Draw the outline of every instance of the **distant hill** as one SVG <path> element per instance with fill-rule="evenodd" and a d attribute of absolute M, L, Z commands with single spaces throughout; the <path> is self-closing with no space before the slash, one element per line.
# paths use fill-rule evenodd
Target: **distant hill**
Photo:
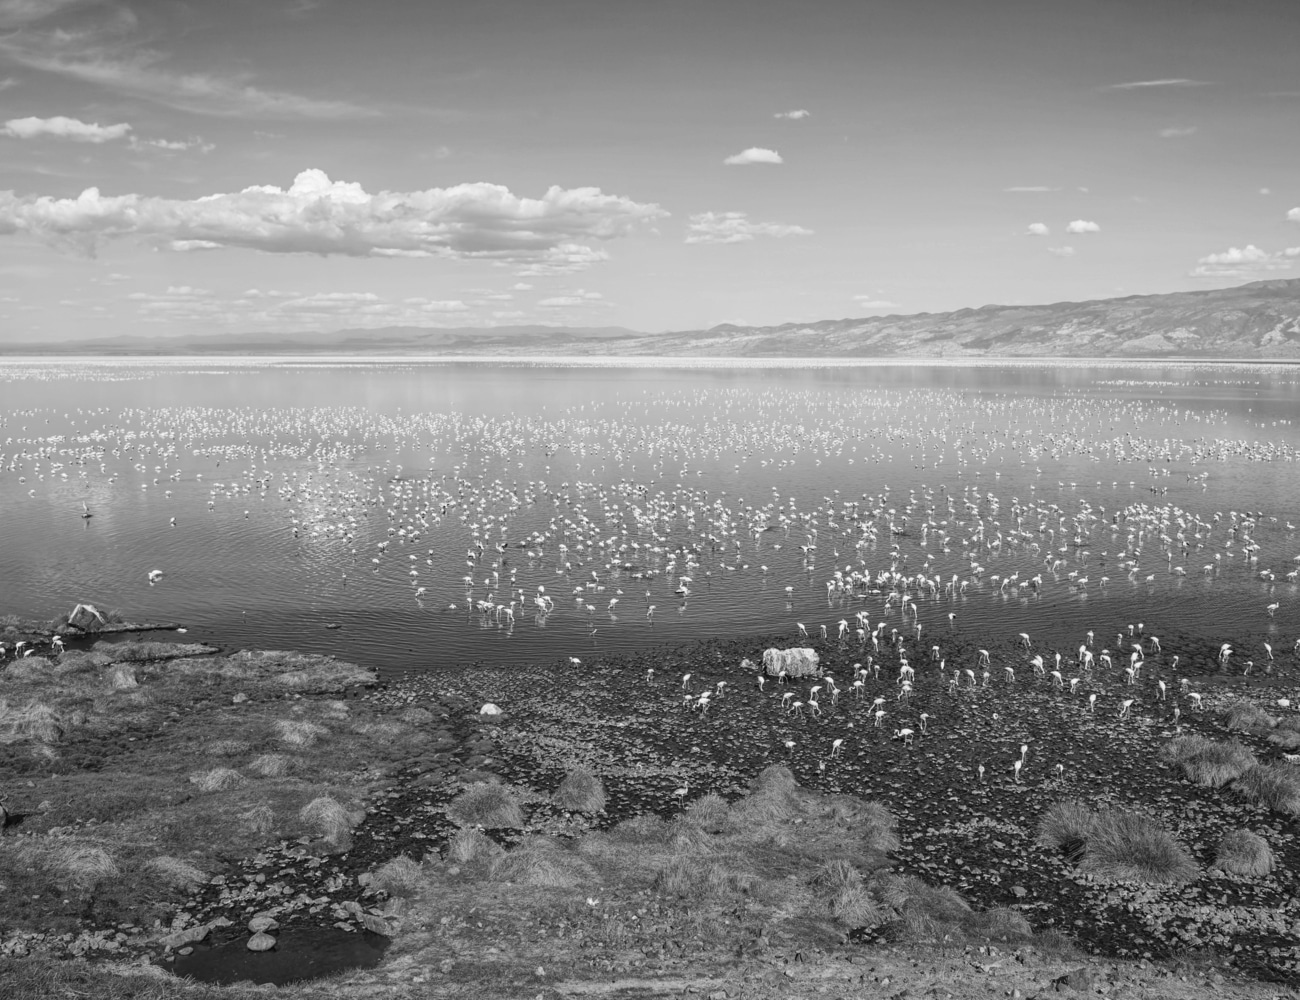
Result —
<path fill-rule="evenodd" d="M 1090 357 L 1300 359 L 1300 279 L 1260 281 L 1233 288 L 1029 306 L 987 306 L 953 312 L 838 319 L 764 327 L 721 325 L 707 330 L 645 334 L 621 328 L 585 328 L 532 326 L 443 329 L 400 327 L 305 334 L 256 334 L 163 338 L 121 338 L 0 347 L 3 353 L 148 355 L 190 355 L 309 353 L 455 355 L 604 355 L 633 356 L 978 358 L 983 357 Z"/>

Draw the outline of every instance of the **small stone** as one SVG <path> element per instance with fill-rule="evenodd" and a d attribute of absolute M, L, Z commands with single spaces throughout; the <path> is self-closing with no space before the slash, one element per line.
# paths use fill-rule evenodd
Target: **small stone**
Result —
<path fill-rule="evenodd" d="M 1022 886 L 1017 884 L 1012 886 L 1011 889 L 1012 894 L 1018 898 L 1022 898 L 1027 895 L 1027 890 Z"/>
<path fill-rule="evenodd" d="M 269 934 L 262 932 L 252 934 L 247 943 L 247 949 L 256 952 L 263 952 L 273 949 L 276 945 L 276 939 Z"/>
<path fill-rule="evenodd" d="M 192 954 L 194 950 L 192 946 L 186 946 L 178 949 L 177 954 L 182 956 L 186 956 Z"/>
<path fill-rule="evenodd" d="M 485 703 L 479 710 L 479 715 L 484 715 L 493 716 L 502 714 L 502 709 L 498 706 L 492 703 Z"/>
<path fill-rule="evenodd" d="M 249 920 L 247 927 L 249 931 L 255 934 L 272 931 L 278 929 L 279 925 L 277 921 L 271 916 L 264 914 L 258 914 Z"/>

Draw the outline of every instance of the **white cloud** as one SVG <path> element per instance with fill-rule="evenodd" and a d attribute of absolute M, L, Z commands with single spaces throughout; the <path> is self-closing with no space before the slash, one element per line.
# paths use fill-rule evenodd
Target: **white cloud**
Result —
<path fill-rule="evenodd" d="M 182 140 L 154 139 L 143 139 L 133 136 L 130 140 L 131 149 L 155 149 L 167 152 L 178 152 L 192 150 L 197 150 L 202 153 L 207 153 L 216 149 L 215 145 L 207 142 L 198 137 Z"/>
<path fill-rule="evenodd" d="M 892 309 L 899 308 L 898 304 L 892 301 L 881 299 L 876 299 L 869 295 L 856 295 L 852 297 L 860 308 L 869 309 Z"/>
<path fill-rule="evenodd" d="M 811 113 L 805 109 L 797 109 L 788 111 L 775 113 L 773 117 L 777 119 L 798 120 L 809 117 Z"/>
<path fill-rule="evenodd" d="M 778 165 L 784 162 L 779 153 L 773 150 L 759 147 L 750 147 L 737 154 L 727 157 L 723 162 L 727 165 L 771 164 Z"/>
<path fill-rule="evenodd" d="M 1198 126 L 1187 126 L 1181 127 L 1174 126 L 1160 129 L 1157 135 L 1162 138 L 1177 138 L 1189 136 L 1195 134 L 1198 130 Z"/>
<path fill-rule="evenodd" d="M 758 236 L 780 237 L 813 235 L 813 231 L 797 225 L 751 222 L 745 212 L 703 212 L 689 217 L 685 242 L 689 244 L 719 244 L 744 242 L 753 240 Z"/>
<path fill-rule="evenodd" d="M 580 244 L 563 243 L 546 251 L 538 258 L 519 271 L 520 276 L 529 277 L 574 274 L 588 269 L 592 265 L 609 259 L 609 254 L 604 250 Z"/>
<path fill-rule="evenodd" d="M 1110 85 L 1102 89 L 1117 90 L 1131 90 L 1170 87 L 1192 87 L 1208 85 L 1208 82 L 1185 78 L 1162 78 L 1160 79 L 1142 80 Z"/>
<path fill-rule="evenodd" d="M 17 65 L 99 86 L 191 112 L 220 116 L 329 119 L 373 116 L 377 112 L 351 103 L 256 87 L 248 74 L 227 75 L 178 71 L 168 66 L 169 54 L 144 47 L 139 17 L 125 5 L 100 4 L 106 11 L 99 19 L 70 28 L 36 25 L 46 16 L 75 5 L 90 6 L 96 0 L 0 0 L 0 28 L 11 27 L 18 29 L 0 35 L 0 55 Z"/>
<path fill-rule="evenodd" d="M 1067 246 L 1062 246 L 1058 247 L 1051 247 L 1047 248 L 1049 253 L 1061 257 L 1070 257 L 1075 255 L 1075 251 L 1073 247 Z"/>
<path fill-rule="evenodd" d="M 1050 234 L 1050 229 L 1046 224 L 1039 222 L 1035 222 L 1028 225 L 1025 235 L 1040 236 L 1046 236 Z"/>
<path fill-rule="evenodd" d="M 524 282 L 517 282 L 512 287 L 513 290 L 518 291 L 524 291 L 531 290 L 534 286 L 531 284 Z"/>
<path fill-rule="evenodd" d="M 300 172 L 290 189 L 266 186 L 184 200 L 136 195 L 105 196 L 92 187 L 73 200 L 18 195 L 0 190 L 0 234 L 26 233 L 61 247 L 92 255 L 104 240 L 132 236 L 148 238 L 180 250 L 239 247 L 267 252 L 355 256 L 386 255 L 476 257 L 535 264 L 551 273 L 579 270 L 608 255 L 573 241 L 607 240 L 627 235 L 637 224 L 667 215 L 658 205 L 640 203 L 593 188 L 549 188 L 540 199 L 520 198 L 503 186 L 480 182 L 421 191 L 368 193 L 357 183 L 333 181 L 320 169 Z"/>
<path fill-rule="evenodd" d="M 599 292 L 580 289 L 574 292 L 558 296 L 549 297 L 541 300 L 537 303 L 540 308 L 564 308 L 591 304 L 603 299 L 603 295 Z"/>
<path fill-rule="evenodd" d="M 1095 233 L 1100 231 L 1100 227 L 1097 223 L 1090 221 L 1079 219 L 1069 223 L 1066 228 L 1066 233 L 1075 234 Z"/>
<path fill-rule="evenodd" d="M 1300 256 L 1300 247 L 1286 249 L 1276 254 L 1264 250 L 1250 243 L 1242 248 L 1230 247 L 1227 251 L 1211 254 L 1199 259 L 1196 266 L 1189 274 L 1194 277 L 1247 277 L 1277 271 L 1290 270 L 1293 260 Z"/>
<path fill-rule="evenodd" d="M 1295 207 L 1288 211 L 1286 218 L 1287 221 L 1300 223 L 1300 207 Z"/>
<path fill-rule="evenodd" d="M 26 139 L 49 137 L 99 144 L 125 138 L 132 128 L 130 124 L 122 123 L 103 126 L 96 123 L 87 123 L 75 118 L 56 116 L 44 119 L 35 117 L 17 118 L 6 121 L 0 130 L 0 134 L 13 138 Z"/>

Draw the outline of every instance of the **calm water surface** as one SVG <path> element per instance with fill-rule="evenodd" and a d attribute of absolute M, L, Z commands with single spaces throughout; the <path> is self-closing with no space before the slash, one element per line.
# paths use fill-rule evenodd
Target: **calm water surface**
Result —
<path fill-rule="evenodd" d="M 921 626 L 939 644 L 951 628 L 992 648 L 1009 648 L 1022 630 L 1066 652 L 1087 632 L 1136 621 L 1187 646 L 1189 669 L 1209 669 L 1202 647 L 1228 640 L 1260 663 L 1265 640 L 1288 655 L 1300 631 L 1300 532 L 1300 368 L 1258 365 L 719 367 L 544 366 L 427 362 L 425 361 L 6 361 L 0 375 L 0 612 L 47 620 L 85 600 L 135 619 L 182 622 L 193 638 L 237 646 L 325 651 L 390 671 L 448 668 L 467 661 L 515 662 L 584 659 L 704 637 L 839 630 L 839 624 L 902 627 L 897 601 L 826 585 L 865 572 L 886 591 L 909 576 Z"/>

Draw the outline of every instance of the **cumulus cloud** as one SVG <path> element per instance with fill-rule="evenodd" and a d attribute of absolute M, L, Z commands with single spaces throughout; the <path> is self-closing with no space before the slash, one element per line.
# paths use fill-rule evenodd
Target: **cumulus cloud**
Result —
<path fill-rule="evenodd" d="M 131 149 L 142 150 L 158 150 L 166 152 L 178 152 L 196 150 L 202 153 L 208 153 L 216 148 L 214 144 L 209 143 L 198 137 L 183 140 L 155 139 L 141 139 L 133 135 L 130 140 Z"/>
<path fill-rule="evenodd" d="M 1066 228 L 1066 232 L 1072 234 L 1077 234 L 1096 233 L 1100 231 L 1100 227 L 1096 222 L 1078 219 L 1069 223 Z"/>
<path fill-rule="evenodd" d="M 1167 139 L 1185 137 L 1195 134 L 1199 129 L 1195 126 L 1170 126 L 1162 129 L 1157 133 L 1159 137 Z"/>
<path fill-rule="evenodd" d="M 1195 87 L 1208 85 L 1208 81 L 1202 81 L 1186 78 L 1162 78 L 1148 80 L 1134 81 L 1110 85 L 1102 89 L 1117 90 L 1135 90 L 1155 88 L 1182 87 Z"/>
<path fill-rule="evenodd" d="M 125 138 L 133 127 L 125 122 L 105 126 L 95 123 L 87 123 L 75 118 L 60 116 L 48 118 L 29 117 L 9 119 L 0 129 L 0 134 L 16 139 L 28 139 L 47 137 L 99 144 Z"/>
<path fill-rule="evenodd" d="M 811 113 L 805 109 L 797 109 L 788 111 L 775 113 L 773 117 L 777 119 L 798 120 L 809 117 Z"/>
<path fill-rule="evenodd" d="M 779 153 L 773 150 L 759 147 L 750 147 L 741 152 L 728 157 L 723 162 L 727 165 L 742 165 L 765 164 L 779 165 L 784 162 Z"/>
<path fill-rule="evenodd" d="M 563 243 L 545 251 L 519 272 L 520 276 L 529 277 L 575 274 L 588 269 L 594 264 L 608 260 L 610 255 L 604 250 L 581 244 Z"/>
<path fill-rule="evenodd" d="M 1035 222 L 1028 225 L 1025 235 L 1040 236 L 1046 236 L 1050 234 L 1050 229 L 1046 224 L 1039 222 Z"/>
<path fill-rule="evenodd" d="M 854 301 L 860 308 L 867 309 L 892 309 L 899 308 L 897 303 L 888 300 L 875 298 L 870 295 L 865 294 L 853 296 Z"/>
<path fill-rule="evenodd" d="M 1295 207 L 1288 211 L 1285 217 L 1287 221 L 1300 223 L 1300 207 Z"/>
<path fill-rule="evenodd" d="M 813 235 L 813 231 L 800 226 L 771 223 L 751 222 L 745 212 L 705 212 L 689 216 L 685 240 L 686 244 L 735 243 L 750 241 L 759 236 L 784 237 Z"/>
<path fill-rule="evenodd" d="M 624 236 L 640 223 L 667 215 L 658 205 L 640 203 L 590 187 L 569 189 L 553 186 L 537 199 L 519 197 L 502 186 L 482 182 L 410 192 L 367 192 L 357 183 L 332 181 L 322 170 L 305 170 L 288 189 L 256 185 L 235 193 L 210 195 L 188 200 L 131 195 L 108 196 L 91 187 L 72 199 L 15 195 L 14 191 L 0 191 L 0 234 L 26 233 L 59 247 L 92 255 L 103 240 L 141 236 L 178 250 L 241 248 L 267 252 L 354 256 L 424 256 L 481 257 L 507 262 L 532 263 L 560 272 L 584 267 L 606 255 L 575 241 L 612 239 Z"/>
<path fill-rule="evenodd" d="M 1061 246 L 1059 247 L 1049 247 L 1047 252 L 1060 257 L 1070 257 L 1075 255 L 1075 251 L 1073 247 L 1067 246 Z"/>
<path fill-rule="evenodd" d="M 1196 266 L 1189 274 L 1194 277 L 1249 277 L 1276 271 L 1289 270 L 1296 258 L 1300 257 L 1300 247 L 1284 249 L 1278 253 L 1271 253 L 1251 244 L 1241 248 L 1231 247 L 1223 252 L 1210 254 L 1199 259 Z"/>

